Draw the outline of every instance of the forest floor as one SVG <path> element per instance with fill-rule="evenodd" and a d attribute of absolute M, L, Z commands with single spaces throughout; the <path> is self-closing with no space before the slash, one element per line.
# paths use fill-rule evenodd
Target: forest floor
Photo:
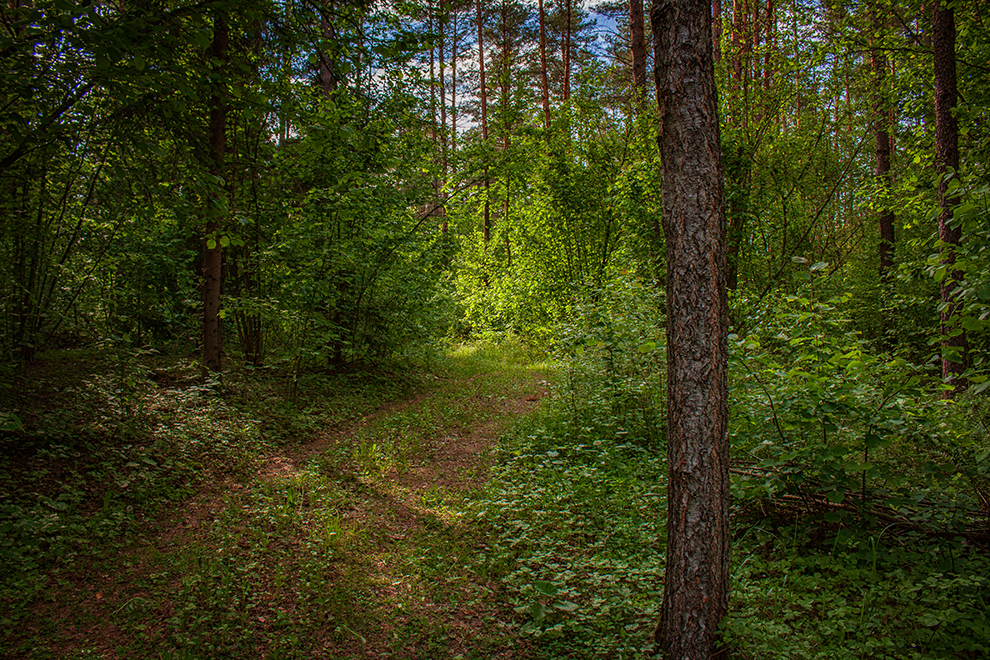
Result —
<path fill-rule="evenodd" d="M 297 441 L 258 456 L 240 476 L 219 475 L 198 485 L 196 493 L 179 504 L 161 506 L 153 516 L 104 549 L 48 574 L 44 587 L 23 608 L 8 648 L 11 657 L 190 658 L 210 657 L 279 658 L 517 658 L 529 655 L 497 593 L 501 586 L 472 563 L 485 533 L 472 523 L 472 495 L 485 484 L 491 449 L 502 430 L 533 409 L 548 391 L 541 371 L 507 363 L 496 365 L 455 355 L 448 370 L 372 411 L 333 427 L 313 428 Z"/>

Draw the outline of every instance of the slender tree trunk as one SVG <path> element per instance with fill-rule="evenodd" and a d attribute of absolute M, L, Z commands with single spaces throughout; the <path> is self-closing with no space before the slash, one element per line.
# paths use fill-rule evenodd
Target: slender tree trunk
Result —
<path fill-rule="evenodd" d="M 433 140 L 435 144 L 438 136 L 437 123 L 436 65 L 435 48 L 431 46 L 429 55 L 430 71 L 430 105 Z M 432 35 L 434 27 L 433 7 L 431 2 L 429 7 L 428 30 Z"/>
<path fill-rule="evenodd" d="M 564 0 L 565 6 L 565 21 L 562 44 L 563 84 L 562 96 L 565 102 L 569 100 L 570 96 L 570 70 L 571 48 L 571 0 Z"/>
<path fill-rule="evenodd" d="M 774 0 L 766 0 L 765 14 L 766 28 L 765 27 L 766 34 L 764 55 L 763 76 L 763 86 L 765 92 L 769 92 L 773 81 L 773 74 L 772 70 L 773 62 L 772 56 L 775 48 L 776 36 L 776 22 Z M 766 103 L 768 106 L 770 102 L 768 98 Z"/>
<path fill-rule="evenodd" d="M 488 140 L 487 103 L 487 92 L 485 66 L 484 32 L 483 28 L 484 16 L 481 0 L 476 0 L 476 16 L 478 39 L 479 78 L 480 86 L 479 94 L 480 100 L 482 139 L 485 144 Z M 485 247 L 490 242 L 491 226 L 490 212 L 488 168 L 486 164 L 484 185 L 483 238 Z"/>
<path fill-rule="evenodd" d="M 887 99 L 887 89 L 886 78 L 888 63 L 884 51 L 874 47 L 871 51 L 871 62 L 874 89 L 873 109 L 874 117 L 875 155 L 875 173 L 877 182 L 883 201 L 878 219 L 880 236 L 879 253 L 879 273 L 882 280 L 888 279 L 893 262 L 895 236 L 894 231 L 894 214 L 889 204 L 889 194 L 891 183 L 891 141 L 889 127 L 890 114 Z M 881 23 L 875 16 L 874 27 L 878 31 Z"/>
<path fill-rule="evenodd" d="M 729 570 L 727 388 L 727 309 L 725 281 L 725 206 L 720 134 L 712 53 L 710 0 L 654 0 L 651 16 L 654 37 L 657 94 L 660 108 L 659 144 L 663 167 L 663 220 L 667 252 L 668 450 L 668 490 L 667 559 L 662 616 L 655 636 L 660 649 L 669 659 L 704 660 L 720 657 L 718 627 L 727 610 Z"/>
<path fill-rule="evenodd" d="M 544 128 L 549 129 L 551 118 L 549 100 L 549 89 L 546 56 L 546 45 L 545 14 L 543 0 L 539 0 L 538 4 L 539 22 L 539 47 L 541 71 L 541 81 L 542 103 L 544 118 Z"/>
<path fill-rule="evenodd" d="M 446 4 L 441 0 L 440 7 L 438 35 L 439 39 L 439 79 L 440 129 L 441 151 L 441 163 L 444 180 L 446 178 L 448 165 L 447 158 L 448 149 L 447 136 L 447 115 L 446 78 L 445 39 L 445 31 L 447 20 L 447 13 Z"/>
<path fill-rule="evenodd" d="M 452 74 L 451 95 L 451 129 L 450 148 L 452 157 L 456 151 L 457 131 L 457 69 L 458 47 L 458 13 L 456 8 L 452 11 L 451 56 L 451 70 Z"/>
<path fill-rule="evenodd" d="M 643 4 L 642 0 L 628 0 L 629 7 L 632 65 L 632 80 L 636 102 L 641 106 L 646 97 L 646 57 L 644 19 Z"/>
<path fill-rule="evenodd" d="M 203 284 L 202 293 L 204 310 L 203 323 L 203 358 L 205 368 L 212 372 L 221 371 L 222 340 L 220 314 L 220 306 L 222 283 L 222 257 L 220 235 L 223 230 L 220 194 L 214 193 L 207 197 L 207 220 L 205 230 L 207 241 L 203 262 Z M 224 17 L 219 11 L 214 19 L 214 33 L 210 54 L 220 62 L 213 93 L 210 102 L 209 138 L 211 161 L 209 173 L 218 178 L 222 177 L 226 147 L 227 104 L 223 88 L 225 81 L 225 66 L 228 56 L 229 31 Z"/>
<path fill-rule="evenodd" d="M 943 309 L 941 314 L 942 350 L 942 378 L 954 388 L 946 396 L 950 398 L 965 388 L 965 381 L 961 376 L 966 367 L 967 351 L 967 336 L 954 317 L 959 314 L 960 308 L 952 293 L 963 275 L 953 268 L 956 261 L 956 253 L 962 241 L 961 227 L 953 222 L 953 211 L 959 200 L 948 188 L 949 181 L 958 177 L 959 158 L 958 125 L 954 112 L 957 96 L 954 11 L 937 2 L 934 8 L 932 24 L 932 44 L 934 55 L 936 134 L 936 163 L 939 176 L 939 198 L 941 209 L 938 226 L 942 247 L 942 263 L 949 269 L 941 284 L 941 298 Z"/>
<path fill-rule="evenodd" d="M 800 66 L 794 67 L 795 75 L 795 128 L 800 129 L 802 109 L 802 98 L 801 91 L 802 79 Z M 797 0 L 794 0 L 792 11 L 792 24 L 793 34 L 794 56 L 795 61 L 799 60 L 798 9 Z"/>

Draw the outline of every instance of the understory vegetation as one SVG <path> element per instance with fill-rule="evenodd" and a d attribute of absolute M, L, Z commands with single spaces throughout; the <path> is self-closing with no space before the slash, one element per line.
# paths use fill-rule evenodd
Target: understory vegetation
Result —
<path fill-rule="evenodd" d="M 733 525 L 730 610 L 724 636 L 734 658 L 982 658 L 990 648 L 990 557 L 986 552 L 987 411 L 981 395 L 945 402 L 931 397 L 932 379 L 908 362 L 873 355 L 847 322 L 837 321 L 843 300 L 821 303 L 785 298 L 771 324 L 753 327 L 747 338 L 734 338 L 731 377 Z M 494 535 L 485 554 L 486 565 L 502 574 L 523 635 L 531 636 L 542 658 L 653 657 L 653 632 L 662 591 L 665 535 L 665 450 L 656 433 L 663 423 L 663 344 L 655 344 L 657 310 L 647 305 L 629 309 L 629 286 L 603 293 L 598 306 L 583 316 L 594 321 L 571 328 L 554 397 L 541 413 L 528 417 L 503 440 L 480 514 Z M 823 308 L 834 322 L 822 323 Z"/>
<path fill-rule="evenodd" d="M 644 73 L 656 65 L 640 3 L 507 0 L 121 0 L 4 2 L 0 16 L 0 656 L 15 658 L 655 658 L 667 551 L 668 300 L 683 299 L 664 228 L 658 100 Z M 716 79 L 726 232 L 712 262 L 728 304 L 709 330 L 712 345 L 727 333 L 731 502 L 731 593 L 721 635 L 733 659 L 990 658 L 990 120 L 990 33 L 981 2 L 739 0 L 712 3 L 712 64 Z"/>

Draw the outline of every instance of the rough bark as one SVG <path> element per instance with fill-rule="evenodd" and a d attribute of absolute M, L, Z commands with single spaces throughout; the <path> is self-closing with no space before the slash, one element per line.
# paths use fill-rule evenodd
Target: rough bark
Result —
<path fill-rule="evenodd" d="M 546 56 L 546 45 L 545 14 L 543 0 L 539 0 L 538 4 L 539 24 L 539 46 L 541 73 L 541 81 L 542 103 L 544 118 L 544 128 L 549 130 L 551 116 L 550 114 L 548 78 Z"/>
<path fill-rule="evenodd" d="M 221 332 L 220 309 L 222 282 L 222 250 L 220 240 L 222 221 L 219 195 L 215 193 L 208 196 L 206 209 L 207 219 L 205 230 L 207 241 L 203 261 L 203 358 L 205 368 L 213 372 L 221 371 L 222 336 Z M 226 147 L 227 106 L 223 86 L 224 71 L 220 71 L 210 100 L 209 143 L 211 163 L 209 169 L 211 175 L 218 178 L 222 176 Z M 220 62 L 219 68 L 223 69 L 228 56 L 229 31 L 223 16 L 218 14 L 214 20 L 214 34 L 209 53 Z"/>
<path fill-rule="evenodd" d="M 329 97 L 337 87 L 337 81 L 335 69 L 335 55 L 321 48 L 317 51 L 319 60 L 318 79 L 324 96 Z M 329 42 L 335 41 L 336 37 L 334 27 L 329 18 L 326 12 L 321 14 L 320 28 L 322 37 Z M 329 10 L 329 4 L 325 3 L 325 7 Z"/>
<path fill-rule="evenodd" d="M 565 20 L 563 33 L 562 46 L 563 82 L 562 97 L 565 102 L 569 100 L 570 96 L 570 71 L 571 49 L 571 29 L 572 27 L 571 0 L 564 0 L 565 8 Z"/>
<path fill-rule="evenodd" d="M 936 118 L 936 162 L 939 175 L 939 200 L 941 208 L 938 227 L 942 246 L 942 262 L 947 268 L 947 273 L 941 284 L 941 298 L 943 309 L 941 314 L 942 348 L 942 374 L 945 381 L 953 386 L 950 396 L 965 388 L 965 381 L 960 377 L 966 366 L 967 339 L 964 332 L 952 320 L 959 312 L 959 306 L 953 299 L 952 293 L 962 275 L 953 268 L 956 261 L 956 252 L 962 240 L 961 227 L 953 223 L 953 212 L 959 201 L 948 189 L 949 180 L 956 177 L 959 165 L 958 124 L 955 113 L 957 94 L 954 11 L 935 2 L 932 25 L 932 46 L 934 54 L 935 110 Z"/>
<path fill-rule="evenodd" d="M 884 201 L 878 215 L 880 239 L 879 248 L 879 273 L 882 279 L 887 278 L 893 265 L 894 245 L 895 238 L 894 229 L 895 216 L 888 204 L 888 200 L 891 181 L 891 143 L 889 126 L 890 114 L 886 96 L 886 77 L 888 65 L 886 56 L 880 48 L 874 47 L 871 51 L 871 63 L 874 87 L 873 111 L 874 115 L 875 159 L 875 173 L 879 189 Z M 879 27 L 880 21 L 874 19 L 874 29 Z"/>
<path fill-rule="evenodd" d="M 719 123 L 712 53 L 710 0 L 654 0 L 651 16 L 654 38 L 657 92 L 660 109 L 659 145 L 663 164 L 663 219 L 667 256 L 668 444 L 668 521 L 667 560 L 662 616 L 655 638 L 665 656 L 679 660 L 709 659 L 720 656 L 718 626 L 727 610 L 729 534 L 728 519 L 727 350 L 727 310 L 725 282 L 725 206 Z"/>
<path fill-rule="evenodd" d="M 722 29 L 722 7 L 721 0 L 712 0 L 712 12 L 713 18 L 712 22 L 713 38 L 713 58 L 716 63 L 720 62 L 722 53 L 721 49 Z"/>
<path fill-rule="evenodd" d="M 482 141 L 487 143 L 488 137 L 487 108 L 487 93 L 485 67 L 485 59 L 483 25 L 484 14 L 482 9 L 481 0 L 476 0 L 476 17 L 478 37 L 478 43 L 480 98 Z M 488 193 L 489 185 L 486 166 L 485 177 L 484 209 L 483 220 L 483 238 L 485 247 L 490 241 L 491 229 L 490 206 Z"/>
<path fill-rule="evenodd" d="M 646 96 L 646 60 L 643 0 L 629 0 L 630 29 L 632 64 L 632 78 L 634 93 L 637 103 L 642 104 Z"/>

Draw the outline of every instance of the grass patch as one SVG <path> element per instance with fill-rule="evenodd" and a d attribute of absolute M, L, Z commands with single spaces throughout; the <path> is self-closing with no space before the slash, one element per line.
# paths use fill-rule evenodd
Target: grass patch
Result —
<path fill-rule="evenodd" d="M 839 658 L 984 658 L 990 651 L 990 557 L 959 539 L 938 539 L 914 533 L 896 535 L 879 531 L 840 529 L 823 538 L 814 538 L 820 531 L 817 527 L 794 525 L 771 530 L 747 520 L 738 527 L 733 574 L 732 611 L 726 623 L 726 637 L 736 650 L 734 657 L 814 659 Z"/>
<path fill-rule="evenodd" d="M 28 525 L 4 528 L 4 552 L 24 547 L 73 547 L 73 553 L 51 554 L 27 564 L 36 554 L 24 549 L 18 571 L 12 571 L 3 585 L 4 643 L 17 657 L 198 658 L 409 657 L 482 657 L 515 644 L 510 627 L 491 623 L 506 617 L 489 596 L 494 589 L 470 570 L 477 539 L 466 515 L 471 491 L 488 469 L 483 457 L 499 426 L 533 405 L 539 377 L 495 349 L 458 354 L 434 373 L 398 378 L 388 374 L 305 374 L 294 391 L 287 371 L 257 370 L 226 373 L 222 383 L 201 383 L 189 365 L 150 360 L 132 409 L 134 424 L 125 432 L 100 418 L 97 399 L 71 398 L 65 437 L 88 433 L 93 441 L 54 475 L 52 455 L 37 452 L 29 458 L 48 473 L 35 478 L 53 502 L 64 489 L 78 488 L 78 500 L 68 501 L 59 519 L 77 526 L 43 531 Z M 102 514 L 94 506 L 110 491 L 108 511 L 129 514 L 106 539 L 94 536 Z M 36 406 L 37 420 L 26 415 L 30 442 L 53 444 L 45 405 Z M 29 461 L 8 454 L 12 484 L 31 479 Z M 35 394 L 42 405 L 59 386 L 43 380 Z M 46 502 L 39 491 L 22 493 L 18 506 Z M 301 444 L 320 448 L 315 454 L 287 459 Z M 64 382 L 79 382 L 101 365 L 92 363 Z"/>
<path fill-rule="evenodd" d="M 520 632 L 531 639 L 536 658 L 651 658 L 652 637 L 661 601 L 665 511 L 663 458 L 654 452 L 623 440 L 621 436 L 606 437 L 564 425 L 558 411 L 528 420 L 504 442 L 498 455 L 497 467 L 478 515 L 490 535 L 490 544 L 480 561 L 479 570 L 502 582 Z"/>

